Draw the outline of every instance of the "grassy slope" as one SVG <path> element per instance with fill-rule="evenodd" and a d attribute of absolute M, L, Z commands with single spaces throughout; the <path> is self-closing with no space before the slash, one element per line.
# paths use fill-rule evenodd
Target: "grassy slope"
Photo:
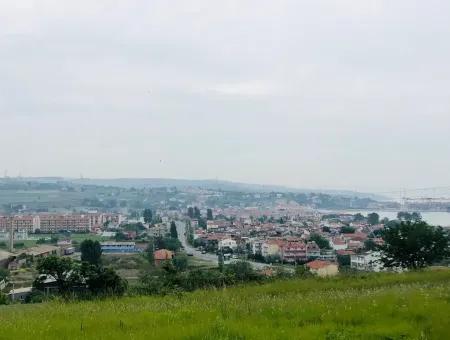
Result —
<path fill-rule="evenodd" d="M 38 305 L 17 305 L 0 308 L 0 339 L 152 339 L 261 339 L 265 338 L 278 339 L 448 339 L 450 335 L 450 270 L 419 273 L 367 275 L 361 278 L 315 279 L 280 281 L 263 285 L 250 285 L 215 291 L 199 291 L 181 296 L 157 297 L 130 297 L 122 299 L 62 304 L 55 302 Z"/>

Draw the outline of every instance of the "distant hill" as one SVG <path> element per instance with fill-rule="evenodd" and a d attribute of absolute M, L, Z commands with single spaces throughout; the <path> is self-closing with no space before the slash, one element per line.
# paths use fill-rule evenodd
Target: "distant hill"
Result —
<path fill-rule="evenodd" d="M 252 184 L 228 181 L 220 180 L 213 180 L 209 179 L 203 180 L 174 179 L 160 178 L 128 178 L 106 179 L 92 179 L 86 178 L 84 179 L 64 179 L 76 184 L 110 186 L 129 188 L 133 187 L 138 188 L 176 187 L 181 189 L 186 188 L 200 188 L 216 190 L 231 191 L 256 192 L 280 192 L 315 193 L 320 193 L 350 197 L 368 198 L 380 201 L 389 199 L 382 196 L 369 193 L 364 193 L 346 190 L 332 190 L 310 189 L 303 189 L 281 186 L 270 185 Z"/>

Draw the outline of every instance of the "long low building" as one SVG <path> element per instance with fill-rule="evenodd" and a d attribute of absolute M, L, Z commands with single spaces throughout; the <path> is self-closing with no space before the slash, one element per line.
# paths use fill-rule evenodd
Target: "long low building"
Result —
<path fill-rule="evenodd" d="M 101 248 L 103 253 L 134 253 L 141 252 L 141 249 L 137 248 L 135 242 L 117 242 L 110 241 L 106 242 L 101 242 Z"/>

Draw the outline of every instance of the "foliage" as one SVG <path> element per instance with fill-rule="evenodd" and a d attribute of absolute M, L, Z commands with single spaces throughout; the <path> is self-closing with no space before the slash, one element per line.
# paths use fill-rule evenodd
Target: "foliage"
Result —
<path fill-rule="evenodd" d="M 200 219 L 201 215 L 199 208 L 195 206 L 194 209 L 193 213 L 194 217 L 194 218 L 199 219 Z"/>
<path fill-rule="evenodd" d="M 318 234 L 312 234 L 309 239 L 310 241 L 314 241 L 319 247 L 321 249 L 331 249 L 331 247 L 328 240 L 324 237 Z"/>
<path fill-rule="evenodd" d="M 399 211 L 397 215 L 398 220 L 403 221 L 411 221 L 418 222 L 422 220 L 422 217 L 420 213 L 419 212 L 415 212 L 411 213 L 403 211 Z"/>
<path fill-rule="evenodd" d="M 322 229 L 323 232 L 330 233 L 331 231 L 331 229 L 327 226 L 323 226 Z"/>
<path fill-rule="evenodd" d="M 80 280 L 79 271 L 72 260 L 72 259 L 66 257 L 48 256 L 50 257 L 43 258 L 38 261 L 36 268 L 39 274 L 33 285 L 39 289 L 43 286 L 44 282 L 48 277 L 54 279 L 59 290 L 59 292 L 64 293 L 81 284 Z"/>
<path fill-rule="evenodd" d="M 376 225 L 380 223 L 380 218 L 379 214 L 375 213 L 370 213 L 372 214 L 368 214 L 367 220 L 370 225 Z"/>
<path fill-rule="evenodd" d="M 113 269 L 90 265 L 83 268 L 83 274 L 86 279 L 87 286 L 91 293 L 95 295 L 112 295 L 119 296 L 124 294 L 127 288 L 127 282 L 118 275 Z"/>
<path fill-rule="evenodd" d="M 150 239 L 144 253 L 144 255 L 148 262 L 152 265 L 154 264 L 154 255 L 155 247 L 154 240 L 152 239 Z"/>
<path fill-rule="evenodd" d="M 341 267 L 350 266 L 351 262 L 351 258 L 350 255 L 339 255 L 338 253 L 337 257 L 337 261 L 340 268 Z"/>
<path fill-rule="evenodd" d="M 355 228 L 348 226 L 343 226 L 342 228 L 341 226 L 340 232 L 343 233 L 355 233 Z"/>
<path fill-rule="evenodd" d="M 170 237 L 176 239 L 178 239 L 178 234 L 176 224 L 174 221 L 172 221 L 170 227 Z"/>
<path fill-rule="evenodd" d="M 155 238 L 155 247 L 159 249 L 167 249 L 172 251 L 176 251 L 180 249 L 181 247 L 181 242 L 177 239 L 169 237 L 159 237 Z"/>
<path fill-rule="evenodd" d="M 145 230 L 145 226 L 140 222 L 136 222 L 138 223 L 129 223 L 122 226 L 122 227 L 124 230 L 138 233 L 144 230 Z"/>
<path fill-rule="evenodd" d="M 147 208 L 143 211 L 144 222 L 148 224 L 151 223 L 152 223 L 153 218 L 153 214 L 151 209 Z"/>
<path fill-rule="evenodd" d="M 0 307 L 1 305 L 5 305 L 9 304 L 9 300 L 8 296 L 0 291 Z"/>
<path fill-rule="evenodd" d="M 212 209 L 208 208 L 207 211 L 207 220 L 213 220 L 214 218 L 213 219 L 213 214 Z"/>
<path fill-rule="evenodd" d="M 419 268 L 422 268 L 441 260 L 449 254 L 449 235 L 445 233 L 441 227 L 433 227 L 424 222 L 408 222 L 410 221 L 390 226 L 384 229 L 383 236 L 385 243 L 381 248 L 383 252 L 382 262 L 387 267 Z"/>
<path fill-rule="evenodd" d="M 194 217 L 194 211 L 193 207 L 188 207 L 187 214 L 192 220 Z"/>
<path fill-rule="evenodd" d="M 177 271 L 181 272 L 186 270 L 188 265 L 188 259 L 186 255 L 184 254 L 176 254 L 172 260 L 173 264 Z"/>
<path fill-rule="evenodd" d="M 66 296 L 68 293 L 73 294 L 83 294 L 88 292 L 94 295 L 122 295 L 125 291 L 127 286 L 126 282 L 117 275 L 113 269 L 103 267 L 99 265 L 94 265 L 84 262 L 81 265 L 69 258 L 50 256 L 39 260 L 37 268 L 39 274 L 34 282 L 33 286 L 39 290 L 44 290 L 46 278 L 55 279 L 59 294 Z"/>
<path fill-rule="evenodd" d="M 117 242 L 124 241 L 128 239 L 127 235 L 126 235 L 122 232 L 120 231 L 115 234 L 115 241 Z"/>
<path fill-rule="evenodd" d="M 93 265 L 100 265 L 101 263 L 101 259 L 102 251 L 100 243 L 98 241 L 94 241 L 89 239 L 85 239 L 80 245 L 81 257 L 81 261 L 86 262 Z"/>
<path fill-rule="evenodd" d="M 310 268 L 305 265 L 300 265 L 295 268 L 295 274 L 297 277 L 304 278 L 312 277 L 313 275 L 310 271 L 309 269 Z"/>
<path fill-rule="evenodd" d="M 188 244 L 193 245 L 194 243 L 194 231 L 190 221 L 188 219 L 186 222 L 186 229 L 185 227 L 186 233 L 186 239 Z"/>
<path fill-rule="evenodd" d="M 368 239 L 364 241 L 364 250 L 368 251 L 372 251 L 377 249 L 378 248 L 377 244 L 372 240 L 374 239 Z"/>
<path fill-rule="evenodd" d="M 0 266 L 0 281 L 1 281 L 9 277 L 10 274 L 8 270 L 4 268 L 1 268 Z"/>
<path fill-rule="evenodd" d="M 353 220 L 356 222 L 360 222 L 365 220 L 365 217 L 360 213 L 358 213 L 353 216 Z"/>
<path fill-rule="evenodd" d="M 448 339 L 450 324 L 446 321 L 450 312 L 449 298 L 450 294 L 450 270 L 400 274 L 366 274 L 359 276 L 345 276 L 326 279 L 315 278 L 278 280 L 261 285 L 252 283 L 224 289 L 199 290 L 192 293 L 163 296 L 140 296 L 101 300 L 64 303 L 54 301 L 22 308 L 0 307 L 2 318 L 2 337 L 6 339 L 106 339 L 117 340 L 126 338 L 141 339 L 363 339 Z M 222 275 L 216 270 L 214 274 L 189 274 L 197 282 L 204 280 L 205 288 L 209 280 L 217 282 Z"/>
<path fill-rule="evenodd" d="M 198 224 L 199 228 L 201 228 L 205 230 L 207 229 L 207 224 L 206 220 L 200 217 L 198 220 Z"/>

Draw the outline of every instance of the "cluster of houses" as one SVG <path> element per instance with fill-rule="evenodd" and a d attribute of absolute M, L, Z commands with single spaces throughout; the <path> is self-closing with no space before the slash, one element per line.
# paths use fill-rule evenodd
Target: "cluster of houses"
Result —
<path fill-rule="evenodd" d="M 306 215 L 296 215 L 292 216 L 288 215 L 276 222 L 269 222 L 249 216 L 242 216 L 235 218 L 219 219 L 207 221 L 206 229 L 199 229 L 197 220 L 193 219 L 191 223 L 194 227 L 194 237 L 195 243 L 209 250 L 225 250 L 240 253 L 245 253 L 266 262 L 301 263 L 306 263 L 316 260 L 337 263 L 338 256 L 348 256 L 351 267 L 357 270 L 378 271 L 383 270 L 380 261 L 380 253 L 365 248 L 366 242 L 369 238 L 374 245 L 383 245 L 383 240 L 374 236 L 374 231 L 383 227 L 383 225 L 370 225 L 364 221 L 355 222 L 352 215 L 346 214 L 328 220 L 314 214 Z M 329 247 L 320 248 L 316 242 L 310 238 L 314 235 L 318 235 L 323 239 L 328 241 Z M 348 232 L 349 226 L 352 232 Z"/>

